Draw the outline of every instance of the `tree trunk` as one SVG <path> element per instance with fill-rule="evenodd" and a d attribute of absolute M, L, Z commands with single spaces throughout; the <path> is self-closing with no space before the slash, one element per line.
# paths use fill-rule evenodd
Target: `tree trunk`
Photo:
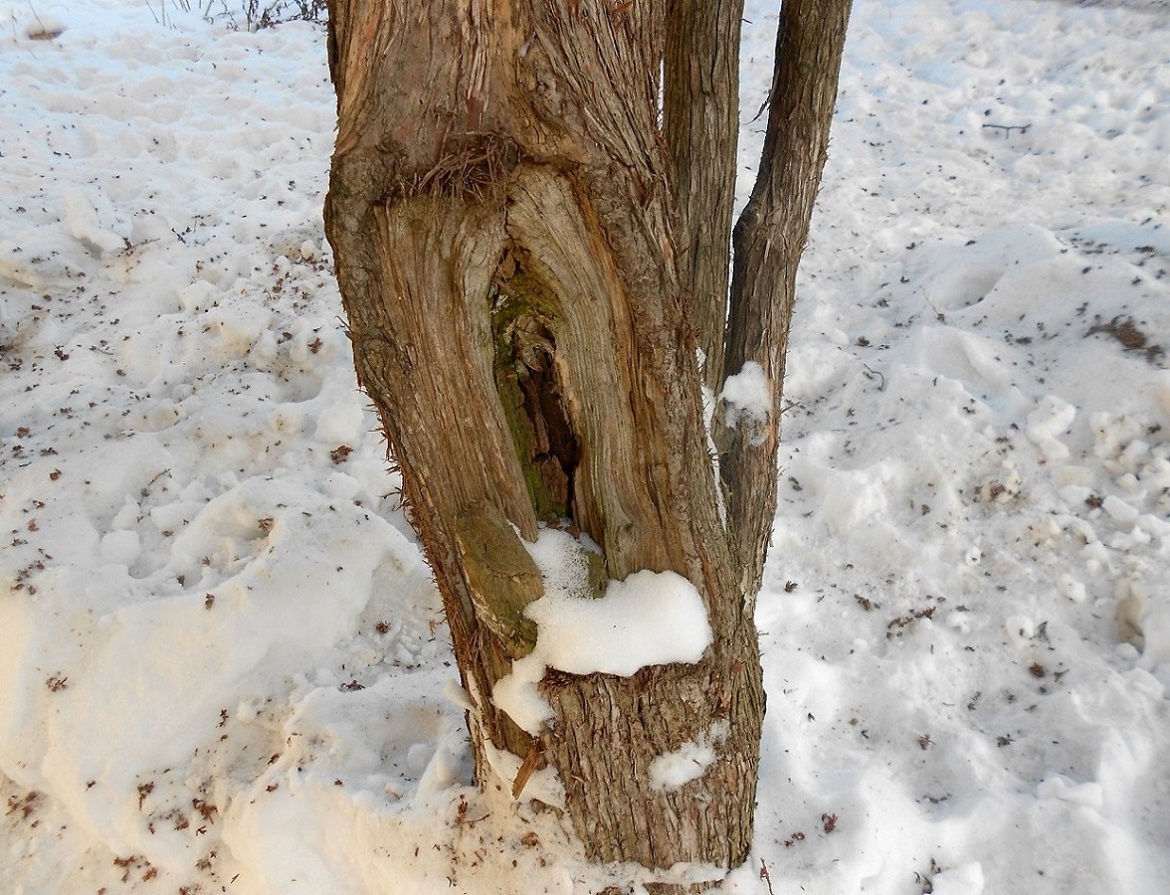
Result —
<path fill-rule="evenodd" d="M 698 339 L 705 358 L 704 381 L 713 390 L 718 390 L 724 366 L 724 333 L 727 315 L 729 275 L 729 247 L 732 229 L 739 123 L 739 53 L 743 0 L 671 0 L 667 24 L 667 41 L 664 71 L 664 131 L 674 167 L 673 192 L 679 215 L 680 271 L 684 292 L 693 298 L 692 318 L 699 332 Z"/>
<path fill-rule="evenodd" d="M 468 718 L 480 785 L 521 793 L 534 768 L 552 767 L 564 789 L 564 805 L 590 858 L 665 868 L 682 861 L 736 867 L 750 849 L 764 697 L 752 605 L 740 539 L 724 522 L 703 421 L 696 348 L 722 346 L 727 232 L 698 222 L 731 214 L 727 164 L 714 175 L 699 162 L 707 138 L 733 154 L 733 78 L 740 0 L 707 17 L 695 0 L 677 0 L 688 16 L 668 24 L 661 4 L 636 0 L 331 0 L 328 56 L 338 99 L 338 131 L 325 214 L 361 385 L 375 404 L 402 475 L 404 497 L 442 593 L 458 665 L 472 706 Z M 540 686 L 554 717 L 539 730 L 525 730 L 497 704 L 493 688 L 533 649 L 539 631 L 523 610 L 545 592 L 541 573 L 522 542 L 536 540 L 543 525 L 590 538 L 602 551 L 597 587 L 643 570 L 677 572 L 698 588 L 714 637 L 699 662 L 652 665 L 629 675 L 546 672 Z M 700 777 L 672 788 L 653 787 L 648 769 L 655 758 L 702 740 L 716 753 Z M 659 92 L 669 30 L 673 62 L 667 75 L 666 102 L 674 150 L 669 152 L 659 125 Z M 684 52 L 718 55 L 717 69 L 681 66 Z M 686 82 L 704 93 L 690 124 L 684 123 Z M 698 292 L 711 319 L 697 326 L 693 316 Z M 725 427 L 724 440 L 734 445 L 739 432 Z"/>
<path fill-rule="evenodd" d="M 755 630 L 738 587 L 720 518 L 699 400 L 694 334 L 679 285 L 669 163 L 658 129 L 658 73 L 664 45 L 662 14 L 646 4 L 437 2 L 332 4 L 330 64 L 338 94 L 339 129 L 325 214 L 361 382 L 379 410 L 403 477 L 404 491 L 444 599 L 458 662 L 474 706 L 470 719 L 479 780 L 489 786 L 501 765 L 496 750 L 553 766 L 564 786 L 566 807 L 591 858 L 666 867 L 681 861 L 737 866 L 750 846 L 763 697 Z M 520 729 L 491 699 L 494 686 L 533 645 L 522 607 L 542 594 L 541 577 L 514 534 L 533 541 L 542 522 L 586 533 L 602 550 L 606 576 L 618 581 L 639 570 L 675 571 L 694 583 L 703 596 L 716 638 L 699 663 L 650 666 L 631 676 L 548 674 L 541 687 L 556 716 L 539 738 Z M 674 789 L 652 789 L 647 769 L 654 758 L 724 729 L 716 759 L 702 777 Z"/>
<path fill-rule="evenodd" d="M 766 420 L 746 419 L 732 430 L 717 422 L 715 438 L 721 449 L 720 472 L 728 502 L 727 512 L 745 593 L 758 593 L 777 502 L 777 454 L 786 353 L 795 301 L 796 271 L 807 240 L 812 212 L 824 167 L 851 4 L 851 0 L 784 0 L 781 10 L 767 131 L 758 176 L 750 199 L 734 230 L 734 259 L 724 377 L 741 372 L 747 363 L 759 364 L 764 381 L 771 386 L 771 410 Z"/>

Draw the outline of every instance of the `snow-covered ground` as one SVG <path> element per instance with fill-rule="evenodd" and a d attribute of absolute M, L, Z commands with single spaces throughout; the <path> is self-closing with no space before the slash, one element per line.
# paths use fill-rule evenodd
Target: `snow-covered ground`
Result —
<path fill-rule="evenodd" d="M 334 118 L 321 29 L 297 23 L 249 35 L 207 23 L 175 1 L 0 2 L 0 799 L 0 891 L 30 895 L 136 892 L 344 895 L 587 893 L 605 876 L 576 860 L 553 817 L 486 803 L 473 788 L 439 599 L 402 512 L 373 417 L 356 388 L 320 216 Z M 1087 895 L 1170 892 L 1170 216 L 1170 5 L 1163 0 L 857 0 L 828 168 L 806 262 L 789 366 L 780 509 L 759 614 L 769 696 L 755 855 L 727 888 L 740 892 Z M 776 21 L 772 3 L 753 0 L 744 47 L 744 194 L 756 159 Z"/>

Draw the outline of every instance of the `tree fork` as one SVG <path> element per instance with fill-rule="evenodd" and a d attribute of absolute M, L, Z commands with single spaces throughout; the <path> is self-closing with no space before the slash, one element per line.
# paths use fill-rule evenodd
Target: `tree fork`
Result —
<path fill-rule="evenodd" d="M 511 754 L 514 771 L 498 785 L 518 793 L 542 761 L 554 768 L 565 788 L 565 807 L 590 857 L 666 868 L 679 861 L 738 866 L 750 849 L 764 697 L 752 607 L 775 499 L 735 503 L 724 526 L 706 446 L 695 356 L 698 337 L 714 356 L 722 323 L 720 287 L 695 285 L 719 265 L 717 228 L 696 238 L 678 225 L 729 209 L 727 177 L 712 188 L 699 160 L 707 125 L 679 125 L 684 86 L 696 76 L 667 73 L 667 130 L 691 136 L 664 138 L 658 124 L 659 70 L 668 53 L 679 63 L 690 39 L 660 3 L 532 0 L 331 0 L 328 49 L 338 100 L 338 133 L 324 213 L 361 384 L 377 407 L 401 473 L 411 515 L 442 594 L 461 676 L 474 705 L 469 717 L 478 780 L 491 786 L 499 750 Z M 523 611 L 544 589 L 520 539 L 535 540 L 541 523 L 563 520 L 587 533 L 603 550 L 605 577 L 620 580 L 639 570 L 676 571 L 697 586 L 707 609 L 715 640 L 698 663 L 649 666 L 628 677 L 547 672 L 541 686 L 555 719 L 534 738 L 494 704 L 493 687 L 537 637 Z M 715 758 L 700 777 L 675 788 L 656 788 L 648 771 L 653 760 L 699 740 L 714 744 Z M 723 37 L 695 34 L 691 47 L 722 47 L 722 60 L 735 56 L 725 42 L 739 35 L 736 0 L 711 19 L 694 0 L 678 0 L 702 30 L 717 25 Z M 735 90 L 715 83 L 700 117 L 727 135 Z M 734 301 L 727 367 L 743 361 L 756 344 L 738 334 Z M 734 489 L 759 490 L 735 454 L 723 480 Z M 708 295 L 712 322 L 695 326 L 696 293 Z M 700 77 L 734 77 L 723 63 Z M 758 455 L 775 464 L 775 438 Z M 713 196 L 710 207 L 691 201 L 693 192 Z"/>

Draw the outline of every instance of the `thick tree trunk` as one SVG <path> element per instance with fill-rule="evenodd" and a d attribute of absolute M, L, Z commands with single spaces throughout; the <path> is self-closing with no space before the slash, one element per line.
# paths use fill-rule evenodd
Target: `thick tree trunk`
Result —
<path fill-rule="evenodd" d="M 680 861 L 738 866 L 750 849 L 764 695 L 752 611 L 774 512 L 779 403 L 795 276 L 822 165 L 850 0 L 788 0 L 783 9 L 778 66 L 761 180 L 738 227 L 730 322 L 724 333 L 728 228 L 734 186 L 739 0 L 330 0 L 329 55 L 338 101 L 338 133 L 325 212 L 360 382 L 377 407 L 402 475 L 405 497 L 443 597 L 457 661 L 472 705 L 468 718 L 480 784 L 520 795 L 534 769 L 549 765 L 563 786 L 565 807 L 590 857 L 667 868 Z M 698 588 L 714 638 L 698 662 L 651 665 L 629 676 L 547 672 L 540 684 L 553 716 L 541 729 L 525 729 L 496 703 L 496 684 L 533 650 L 539 631 L 524 609 L 545 591 L 541 573 L 521 540 L 535 541 L 543 525 L 588 537 L 602 550 L 594 586 L 644 570 L 677 572 Z M 716 424 L 728 511 L 722 513 L 700 406 L 699 346 L 706 352 L 711 385 L 757 362 L 772 392 L 768 412 Z M 698 778 L 672 788 L 652 785 L 652 761 L 697 741 L 714 747 L 715 757 Z M 661 87 L 665 132 L 658 125 Z"/>
<path fill-rule="evenodd" d="M 661 9 L 645 3 L 461 0 L 337 1 L 330 8 L 330 62 L 338 95 L 339 129 L 325 214 L 361 383 L 378 408 L 403 477 L 404 490 L 445 602 L 458 663 L 475 709 L 468 714 L 481 783 L 521 787 L 527 770 L 546 761 L 565 788 L 565 805 L 591 857 L 664 868 L 681 861 L 737 866 L 750 846 L 763 698 L 755 632 L 720 518 L 701 414 L 693 328 L 679 279 L 670 162 L 658 129 L 658 74 L 665 42 Z M 493 687 L 532 646 L 534 632 L 522 609 L 542 593 L 541 576 L 517 537 L 534 540 L 542 522 L 586 533 L 601 547 L 607 578 L 620 580 L 639 570 L 675 571 L 694 583 L 704 599 L 715 637 L 700 662 L 647 667 L 632 676 L 548 674 L 541 685 L 555 718 L 537 738 L 519 728 L 492 700 Z M 652 788 L 647 768 L 655 758 L 715 733 L 717 757 L 699 778 L 673 789 Z M 501 767 L 517 768 L 518 780 L 493 781 Z"/>

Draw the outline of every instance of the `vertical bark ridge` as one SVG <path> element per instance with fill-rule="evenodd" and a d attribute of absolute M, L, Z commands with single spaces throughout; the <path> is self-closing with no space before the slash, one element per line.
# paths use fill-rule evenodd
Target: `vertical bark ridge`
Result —
<path fill-rule="evenodd" d="M 682 239 L 679 268 L 684 293 L 691 295 L 699 345 L 706 357 L 704 376 L 707 386 L 716 389 L 722 376 L 729 279 L 728 261 L 735 194 L 736 152 L 739 124 L 739 51 L 743 0 L 672 0 L 669 6 L 664 74 L 664 133 L 672 157 L 674 196 Z"/>

